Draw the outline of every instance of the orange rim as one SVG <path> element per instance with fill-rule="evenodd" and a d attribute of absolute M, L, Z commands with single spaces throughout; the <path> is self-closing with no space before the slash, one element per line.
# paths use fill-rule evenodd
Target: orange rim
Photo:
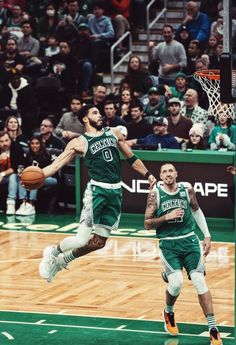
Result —
<path fill-rule="evenodd" d="M 202 78 L 207 78 L 213 80 L 219 80 L 220 78 L 220 71 L 219 69 L 216 69 L 212 70 L 207 70 L 197 71 L 196 70 L 195 75 Z"/>

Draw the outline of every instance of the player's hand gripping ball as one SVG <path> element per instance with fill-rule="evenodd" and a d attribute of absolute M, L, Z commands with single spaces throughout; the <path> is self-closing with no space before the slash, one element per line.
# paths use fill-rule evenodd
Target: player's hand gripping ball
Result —
<path fill-rule="evenodd" d="M 36 166 L 29 166 L 23 170 L 20 176 L 21 181 L 25 188 L 28 190 L 38 189 L 43 186 L 45 178 L 45 176 L 42 169 Z"/>

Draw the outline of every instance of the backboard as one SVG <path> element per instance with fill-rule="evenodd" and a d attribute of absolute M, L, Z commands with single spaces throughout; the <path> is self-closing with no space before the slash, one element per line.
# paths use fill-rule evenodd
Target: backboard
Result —
<path fill-rule="evenodd" d="M 223 0 L 223 45 L 224 49 L 223 53 L 221 57 L 220 80 L 220 99 L 222 103 L 236 103 L 236 75 L 235 70 L 233 73 L 233 69 L 236 69 L 233 65 L 236 64 L 236 42 L 233 42 L 232 35 L 232 0 Z"/>

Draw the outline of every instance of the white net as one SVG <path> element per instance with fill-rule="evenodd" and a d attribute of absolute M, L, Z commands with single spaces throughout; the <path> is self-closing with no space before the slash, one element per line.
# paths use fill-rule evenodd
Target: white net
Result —
<path fill-rule="evenodd" d="M 208 111 L 209 116 L 216 116 L 220 109 L 224 110 L 224 113 L 230 118 L 235 119 L 235 104 L 231 103 L 223 104 L 220 100 L 220 70 L 204 70 L 206 71 L 201 71 L 195 72 L 194 77 L 201 85 L 202 88 L 206 93 L 208 97 L 209 102 L 209 106 Z M 235 80 L 236 78 L 236 71 L 232 71 L 232 79 Z"/>

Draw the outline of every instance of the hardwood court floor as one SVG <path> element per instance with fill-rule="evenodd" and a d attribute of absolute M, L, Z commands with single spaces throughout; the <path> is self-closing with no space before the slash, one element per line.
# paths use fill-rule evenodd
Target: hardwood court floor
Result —
<path fill-rule="evenodd" d="M 43 313 L 54 313 L 119 318 L 129 318 L 149 320 L 162 320 L 161 312 L 164 306 L 166 284 L 160 278 L 161 267 L 156 246 L 156 240 L 152 239 L 122 238 L 111 237 L 104 249 L 90 254 L 71 263 L 70 269 L 59 272 L 54 281 L 50 284 L 39 278 L 38 267 L 44 247 L 49 244 L 55 243 L 64 238 L 64 234 L 28 232 L 1 230 L 0 235 L 0 276 L 0 309 L 10 311 L 23 311 Z M 234 317 L 234 245 L 230 243 L 219 243 L 212 243 L 212 251 L 207 260 L 207 281 L 213 297 L 215 312 L 218 324 L 232 326 Z M 176 305 L 176 318 L 178 322 L 205 323 L 205 319 L 200 309 L 195 291 L 185 275 L 183 290 Z"/>

